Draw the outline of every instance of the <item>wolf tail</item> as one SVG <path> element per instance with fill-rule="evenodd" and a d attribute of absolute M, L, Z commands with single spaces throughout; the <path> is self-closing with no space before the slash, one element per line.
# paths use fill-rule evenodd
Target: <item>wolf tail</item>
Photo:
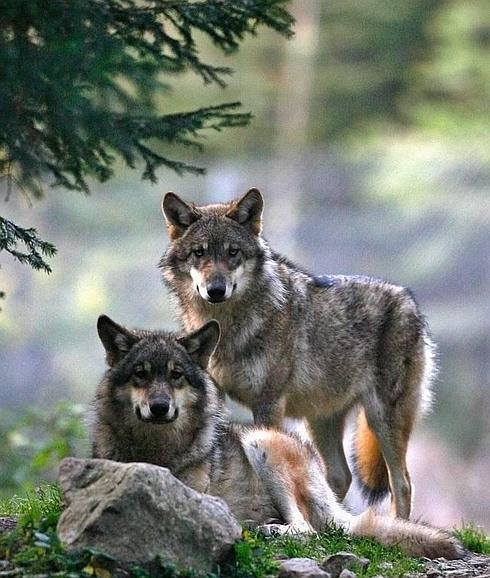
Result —
<path fill-rule="evenodd" d="M 364 496 L 370 505 L 374 504 L 384 498 L 389 493 L 389 481 L 387 468 L 382 454 L 379 442 L 373 430 L 369 427 L 364 409 L 361 409 L 358 415 L 355 437 L 353 458 L 355 471 L 361 487 Z"/>
<path fill-rule="evenodd" d="M 348 533 L 354 535 L 374 538 L 384 545 L 398 545 L 403 552 L 409 556 L 434 558 L 443 557 L 447 559 L 457 559 L 465 556 L 467 551 L 461 542 L 454 536 L 446 531 L 426 525 L 380 515 L 370 509 L 358 516 L 348 515 L 350 519 L 346 525 Z"/>

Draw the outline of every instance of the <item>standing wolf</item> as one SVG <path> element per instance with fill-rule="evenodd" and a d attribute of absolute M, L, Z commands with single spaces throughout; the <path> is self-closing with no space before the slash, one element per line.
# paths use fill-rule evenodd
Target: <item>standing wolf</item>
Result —
<path fill-rule="evenodd" d="M 309 533 L 322 530 L 329 521 L 338 524 L 351 534 L 373 537 L 385 544 L 397 544 L 409 555 L 434 557 L 459 558 L 465 554 L 464 548 L 458 540 L 446 532 L 435 528 L 378 515 L 370 511 L 354 517 L 340 505 L 326 480 L 324 463 L 311 443 L 273 429 L 254 426 L 237 426 L 226 422 L 215 385 L 205 369 L 219 338 L 219 325 L 213 319 L 192 334 L 180 337 L 167 332 L 127 330 L 103 315 L 98 322 L 98 332 L 106 351 L 109 368 L 99 386 L 94 404 L 95 422 L 93 433 L 94 457 L 124 461 L 143 461 L 166 467 L 179 479 L 194 489 L 223 498 L 239 520 L 260 524 L 277 517 L 284 525 L 265 526 L 268 531 Z"/>
<path fill-rule="evenodd" d="M 433 349 L 424 321 L 412 296 L 407 289 L 366 277 L 332 276 L 314 277 L 273 251 L 261 235 L 263 200 L 258 189 L 251 189 L 239 201 L 203 206 L 190 205 L 171 192 L 165 196 L 162 205 L 171 242 L 161 261 L 165 281 L 177 298 L 186 331 L 193 331 L 212 318 L 216 318 L 222 327 L 222 340 L 214 355 L 209 368 L 211 375 L 231 397 L 251 408 L 256 425 L 280 426 L 284 417 L 306 418 L 318 448 L 327 464 L 328 481 L 338 497 L 343 498 L 351 482 L 351 475 L 344 453 L 342 439 L 346 415 L 356 404 L 363 406 L 358 418 L 355 451 L 355 465 L 366 494 L 371 503 L 382 497 L 389 487 L 392 498 L 392 513 L 403 518 L 409 518 L 411 506 L 411 486 L 406 464 L 407 443 L 416 418 L 429 404 Z"/>

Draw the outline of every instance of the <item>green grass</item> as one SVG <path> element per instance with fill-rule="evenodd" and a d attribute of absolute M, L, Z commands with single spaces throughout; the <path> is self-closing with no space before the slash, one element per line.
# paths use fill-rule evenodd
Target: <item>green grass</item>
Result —
<path fill-rule="evenodd" d="M 364 570 L 359 569 L 355 572 L 358 576 L 367 578 L 381 574 L 387 578 L 397 577 L 403 574 L 420 570 L 422 564 L 416 559 L 408 557 L 402 553 L 398 547 L 384 547 L 372 539 L 348 537 L 340 528 L 330 527 L 324 532 L 316 536 L 305 538 L 290 536 L 283 536 L 275 538 L 265 538 L 254 532 L 244 532 L 244 539 L 237 544 L 235 548 L 236 559 L 235 564 L 236 576 L 241 577 L 261 578 L 278 572 L 278 557 L 307 557 L 319 561 L 331 554 L 341 551 L 348 551 L 370 560 L 369 566 Z M 379 565 L 388 562 L 393 566 L 388 568 Z"/>
<path fill-rule="evenodd" d="M 45 485 L 22 497 L 16 496 L 0 501 L 0 515 L 18 517 L 18 523 L 15 530 L 0 536 L 0 559 L 8 560 L 16 567 L 22 567 L 31 574 L 60 572 L 64 575 L 79 576 L 75 572 L 86 566 L 87 560 L 77 559 L 66 554 L 56 535 L 56 526 L 61 510 L 61 497 L 59 487 L 52 485 Z"/>
<path fill-rule="evenodd" d="M 476 526 L 470 523 L 455 531 L 456 536 L 462 541 L 466 548 L 476 553 L 482 553 L 480 554 L 490 555 L 490 537 L 486 535 L 482 528 Z"/>
<path fill-rule="evenodd" d="M 0 500 L 0 516 L 11 516 L 18 517 L 21 526 L 30 526 L 34 527 L 39 525 L 44 518 L 49 525 L 50 519 L 56 526 L 56 522 L 61 512 L 62 507 L 61 502 L 61 494 L 57 485 L 44 485 L 31 492 L 22 497 L 16 495 L 10 498 Z"/>
<path fill-rule="evenodd" d="M 103 578 L 120 575 L 116 561 L 100 552 L 88 550 L 78 554 L 68 554 L 58 540 L 55 527 L 61 512 L 61 495 L 57 486 L 47 485 L 25 496 L 0 501 L 0 515 L 19 517 L 19 524 L 15 531 L 0 536 L 0 559 L 10 560 L 15 567 L 22 567 L 27 574 L 45 573 L 52 574 L 56 573 L 59 578 L 86 578 L 91 575 Z M 319 561 L 330 554 L 344 550 L 369 559 L 371 564 L 364 570 L 358 569 L 356 573 L 361 578 L 370 578 L 378 574 L 391 578 L 421 570 L 421 564 L 419 560 L 405 556 L 397 547 L 384 547 L 372 539 L 349 537 L 339 528 L 331 527 L 324 532 L 312 537 L 281 536 L 269 539 L 253 531 L 244 530 L 243 539 L 236 544 L 234 560 L 220 568 L 218 573 L 207 578 L 265 578 L 277 574 L 279 564 L 278 559 L 282 557 L 308 557 Z M 197 574 L 191 571 L 179 571 L 164 562 L 157 562 L 150 570 L 136 567 L 124 570 L 126 578 L 195 578 Z M 482 530 L 470 524 L 454 531 L 467 548 L 477 553 L 490 554 L 490 539 Z"/>

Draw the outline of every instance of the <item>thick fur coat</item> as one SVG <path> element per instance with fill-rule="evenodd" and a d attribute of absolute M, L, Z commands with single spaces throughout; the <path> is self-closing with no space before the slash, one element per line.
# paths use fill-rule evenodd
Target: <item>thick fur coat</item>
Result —
<path fill-rule="evenodd" d="M 251 189 L 241 200 L 223 204 L 199 206 L 187 203 L 172 193 L 165 195 L 163 209 L 171 242 L 161 261 L 165 282 L 176 297 L 185 329 L 191 332 L 213 317 L 221 324 L 222 338 L 208 369 L 223 391 L 252 410 L 256 424 L 281 427 L 284 417 L 306 418 L 315 442 L 328 467 L 328 482 L 341 500 L 350 486 L 351 476 L 344 453 L 342 438 L 346 415 L 355 406 L 361 406 L 355 452 L 355 464 L 366 493 L 372 502 L 391 489 L 393 514 L 408 519 L 411 506 L 411 484 L 406 465 L 407 443 L 416 419 L 430 403 L 430 381 L 434 370 L 432 345 L 425 322 L 413 297 L 407 289 L 372 278 L 352 276 L 313 276 L 273 251 L 261 234 L 263 201 L 259 190 Z"/>
<path fill-rule="evenodd" d="M 408 554 L 418 556 L 457 558 L 466 553 L 459 541 L 443 530 L 377 515 L 369 511 L 354 517 L 340 505 L 327 482 L 324 463 L 313 445 L 294 436 L 273 429 L 253 426 L 245 427 L 231 425 L 226 419 L 215 384 L 205 369 L 219 338 L 219 324 L 212 320 L 190 335 L 180 337 L 164 332 L 130 331 L 104 316 L 99 319 L 98 331 L 107 353 L 109 368 L 98 389 L 94 403 L 93 447 L 95 457 L 125 461 L 143 461 L 166 467 L 179 479 L 196 490 L 223 498 L 240 521 L 256 525 L 275 519 L 280 524 L 266 525 L 264 531 L 309 533 L 322 530 L 329 523 L 339 524 L 350 534 L 374 537 L 384 544 L 398 544 Z"/>

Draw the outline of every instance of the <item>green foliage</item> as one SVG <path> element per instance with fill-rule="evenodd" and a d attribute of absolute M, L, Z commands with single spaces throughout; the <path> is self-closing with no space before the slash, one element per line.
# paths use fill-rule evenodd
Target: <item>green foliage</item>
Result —
<path fill-rule="evenodd" d="M 276 574 L 279 566 L 278 562 L 274 557 L 273 541 L 267 541 L 259 534 L 245 530 L 243 533 L 243 539 L 235 545 L 235 554 L 234 569 L 238 577 L 251 577 L 258 578 L 263 576 Z"/>
<path fill-rule="evenodd" d="M 163 165 L 179 171 L 199 169 L 158 153 L 154 142 L 195 144 L 198 131 L 246 124 L 251 116 L 232 112 L 238 103 L 203 108 L 190 112 L 157 116 L 154 106 L 155 95 L 168 88 L 167 77 L 191 69 L 205 81 L 222 84 L 230 69 L 211 65 L 201 60 L 195 41 L 196 32 L 202 33 L 224 52 L 235 51 L 246 34 L 255 34 L 258 25 L 265 25 L 285 35 L 291 35 L 292 18 L 282 6 L 285 0 L 243 0 L 231 3 L 214 0 L 169 2 L 164 0 L 151 1 L 115 0 L 103 3 L 83 0 L 68 7 L 63 0 L 52 0 L 48 6 L 41 0 L 9 0 L 2 6 L 2 33 L 0 37 L 0 69 L 4 80 L 0 90 L 0 172 L 11 171 L 19 185 L 35 195 L 42 195 L 41 179 L 49 174 L 53 184 L 88 193 L 87 176 L 103 182 L 112 176 L 115 156 L 120 156 L 132 169 L 138 160 L 144 162 L 143 178 L 156 180 L 155 170 Z"/>
<path fill-rule="evenodd" d="M 403 103 L 408 111 L 412 121 L 423 127 L 448 136 L 470 134 L 488 138 L 489 121 L 488 112 L 488 102 L 490 94 L 490 69 L 488 65 L 488 49 L 490 34 L 490 23 L 488 17 L 488 4 L 483 0 L 451 0 L 440 5 L 425 28 L 430 45 L 430 52 L 415 65 L 412 87 Z"/>
<path fill-rule="evenodd" d="M 82 443 L 86 435 L 81 421 L 82 407 L 67 403 L 63 403 L 50 410 L 43 410 L 39 408 L 28 409 L 20 415 L 4 411 L 0 412 L 0 438 L 4 441 L 0 446 L 0 461 L 2 465 L 0 472 L 0 486 L 4 493 L 31 490 L 43 480 L 54 479 L 59 461 L 65 457 L 79 454 Z"/>
<path fill-rule="evenodd" d="M 366 132 L 366 126 L 378 123 L 382 126 L 387 123 L 403 126 L 407 120 L 403 105 L 403 97 L 412 89 L 414 65 L 431 50 L 426 28 L 440 2 L 436 0 L 415 0 L 408 2 L 401 0 L 386 1 L 370 0 L 359 2 L 334 0 L 321 3 L 319 42 L 310 124 L 311 138 L 323 141 L 353 133 Z"/>
<path fill-rule="evenodd" d="M 56 573 L 60 576 L 82 577 L 88 575 L 83 571 L 91 561 L 93 553 L 88 551 L 75 555 L 66 553 L 56 534 L 56 524 L 58 516 L 41 519 L 31 525 L 19 525 L 16 530 L 5 535 L 0 535 L 0 559 L 7 560 L 16 568 L 22 568 L 27 574 L 49 573 L 49 575 Z"/>
<path fill-rule="evenodd" d="M 483 554 L 490 555 L 490 537 L 485 533 L 481 527 L 476 526 L 473 524 L 468 524 L 459 529 L 455 530 L 456 535 L 470 551 Z"/>
<path fill-rule="evenodd" d="M 46 271 L 44 272 L 48 273 L 52 272 L 50 266 L 44 261 L 43 257 L 51 257 L 55 255 L 56 249 L 53 245 L 38 238 L 35 228 L 25 229 L 0 216 L 0 252 L 4 250 L 11 254 L 15 258 L 22 263 L 30 265 L 33 269 Z M 22 243 L 26 247 L 24 252 L 17 249 L 18 243 Z"/>
<path fill-rule="evenodd" d="M 56 535 L 56 526 L 61 510 L 61 498 L 58 486 L 44 485 L 31 492 L 27 493 L 24 497 L 15 496 L 9 499 L 0 501 L 0 515 L 13 516 L 18 518 L 18 525 L 14 531 L 4 535 L 0 535 L 0 559 L 9 560 L 13 565 L 28 568 L 32 573 L 58 571 L 69 563 L 63 554 L 62 548 Z"/>
<path fill-rule="evenodd" d="M 39 528 L 41 523 L 55 526 L 58 518 L 61 512 L 61 495 L 59 486 L 46 484 L 39 487 L 23 496 L 15 495 L 11 498 L 0 500 L 0 516 L 13 516 L 19 519 L 19 523 L 22 527 Z"/>

